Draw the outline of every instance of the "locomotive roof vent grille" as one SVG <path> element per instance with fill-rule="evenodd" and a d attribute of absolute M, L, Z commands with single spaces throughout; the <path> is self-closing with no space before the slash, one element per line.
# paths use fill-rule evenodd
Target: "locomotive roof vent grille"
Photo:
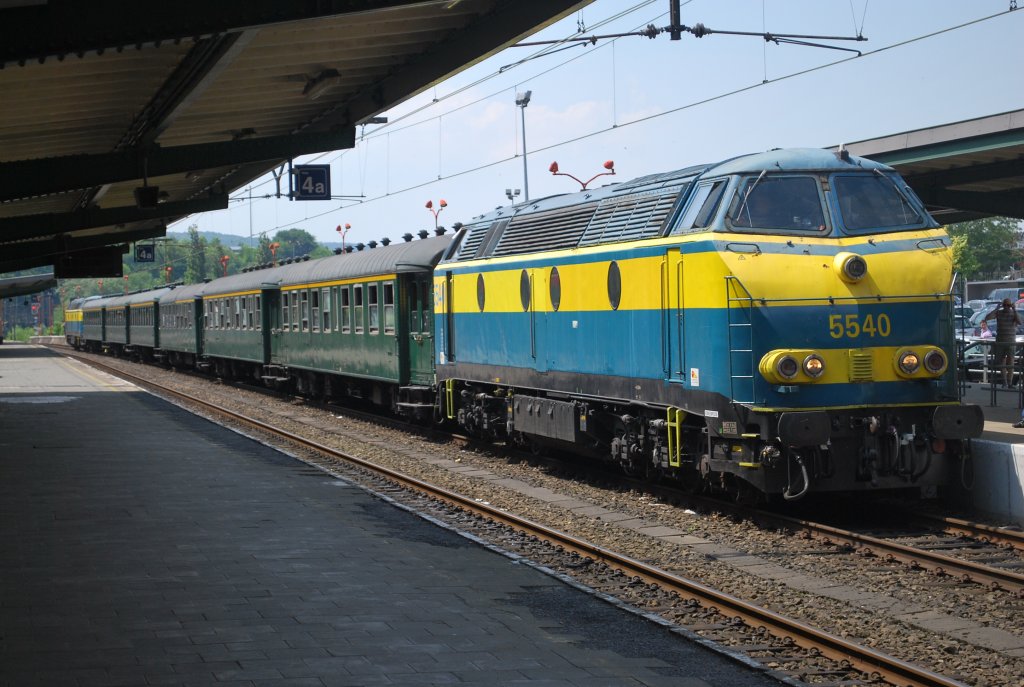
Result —
<path fill-rule="evenodd" d="M 519 254 L 576 247 L 597 207 L 596 203 L 516 216 L 503 234 L 492 255 L 499 256 Z"/>
<path fill-rule="evenodd" d="M 457 259 L 461 261 L 470 260 L 474 258 L 480 245 L 487 234 L 491 224 L 490 222 L 478 224 L 468 228 L 459 251 Z"/>
<path fill-rule="evenodd" d="M 658 235 L 677 198 L 687 185 L 683 184 L 664 188 L 656 192 L 636 193 L 616 198 L 605 199 L 595 213 L 580 242 L 580 246 L 641 239 Z"/>

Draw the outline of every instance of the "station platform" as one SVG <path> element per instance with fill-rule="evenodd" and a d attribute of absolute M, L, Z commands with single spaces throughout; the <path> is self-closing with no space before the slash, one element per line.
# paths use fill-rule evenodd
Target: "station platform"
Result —
<path fill-rule="evenodd" d="M 780 684 L 766 674 L 736 662 L 527 565 L 523 565 L 248 438 L 190 414 L 135 387 L 39 346 L 0 345 L 0 685 L 465 685 L 613 686 L 617 685 L 742 687 Z"/>

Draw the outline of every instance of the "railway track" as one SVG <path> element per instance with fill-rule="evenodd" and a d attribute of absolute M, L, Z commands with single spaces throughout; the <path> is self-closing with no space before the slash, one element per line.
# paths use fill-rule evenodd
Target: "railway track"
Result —
<path fill-rule="evenodd" d="M 963 683 L 819 629 L 699 583 L 481 502 L 389 469 L 256 419 L 227 409 L 88 358 L 78 359 L 185 404 L 275 437 L 329 459 L 331 472 L 337 474 L 338 466 L 344 464 L 369 473 L 382 482 L 377 488 L 386 493 L 398 489 L 422 496 L 428 503 L 455 510 L 471 527 L 487 529 L 499 528 L 504 543 L 531 550 L 530 558 L 539 558 L 545 566 L 566 570 L 578 579 L 585 570 L 584 584 L 629 600 L 641 593 L 645 600 L 640 605 L 657 609 L 663 617 L 670 617 L 688 633 L 727 645 L 769 668 L 774 673 L 811 682 L 848 685 L 877 684 L 880 679 L 894 685 L 940 687 L 952 687 Z"/>

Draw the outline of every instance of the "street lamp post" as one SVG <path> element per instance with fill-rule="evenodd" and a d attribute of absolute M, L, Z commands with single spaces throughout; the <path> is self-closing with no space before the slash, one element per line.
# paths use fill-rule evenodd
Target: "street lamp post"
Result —
<path fill-rule="evenodd" d="M 517 93 L 516 98 L 516 105 L 521 109 L 521 124 L 523 144 L 523 152 L 524 184 L 523 186 L 524 198 L 525 203 L 529 202 L 528 182 L 527 159 L 525 123 L 525 109 L 530 101 L 532 91 L 528 90 L 523 93 Z"/>

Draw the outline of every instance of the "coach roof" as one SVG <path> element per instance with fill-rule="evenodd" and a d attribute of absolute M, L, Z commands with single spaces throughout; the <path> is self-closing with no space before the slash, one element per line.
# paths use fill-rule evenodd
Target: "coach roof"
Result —
<path fill-rule="evenodd" d="M 451 236 L 442 236 L 416 240 L 313 260 L 283 266 L 274 271 L 276 277 L 275 281 L 283 286 L 339 280 L 355 279 L 380 275 L 422 271 L 431 271 L 451 242 Z"/>

